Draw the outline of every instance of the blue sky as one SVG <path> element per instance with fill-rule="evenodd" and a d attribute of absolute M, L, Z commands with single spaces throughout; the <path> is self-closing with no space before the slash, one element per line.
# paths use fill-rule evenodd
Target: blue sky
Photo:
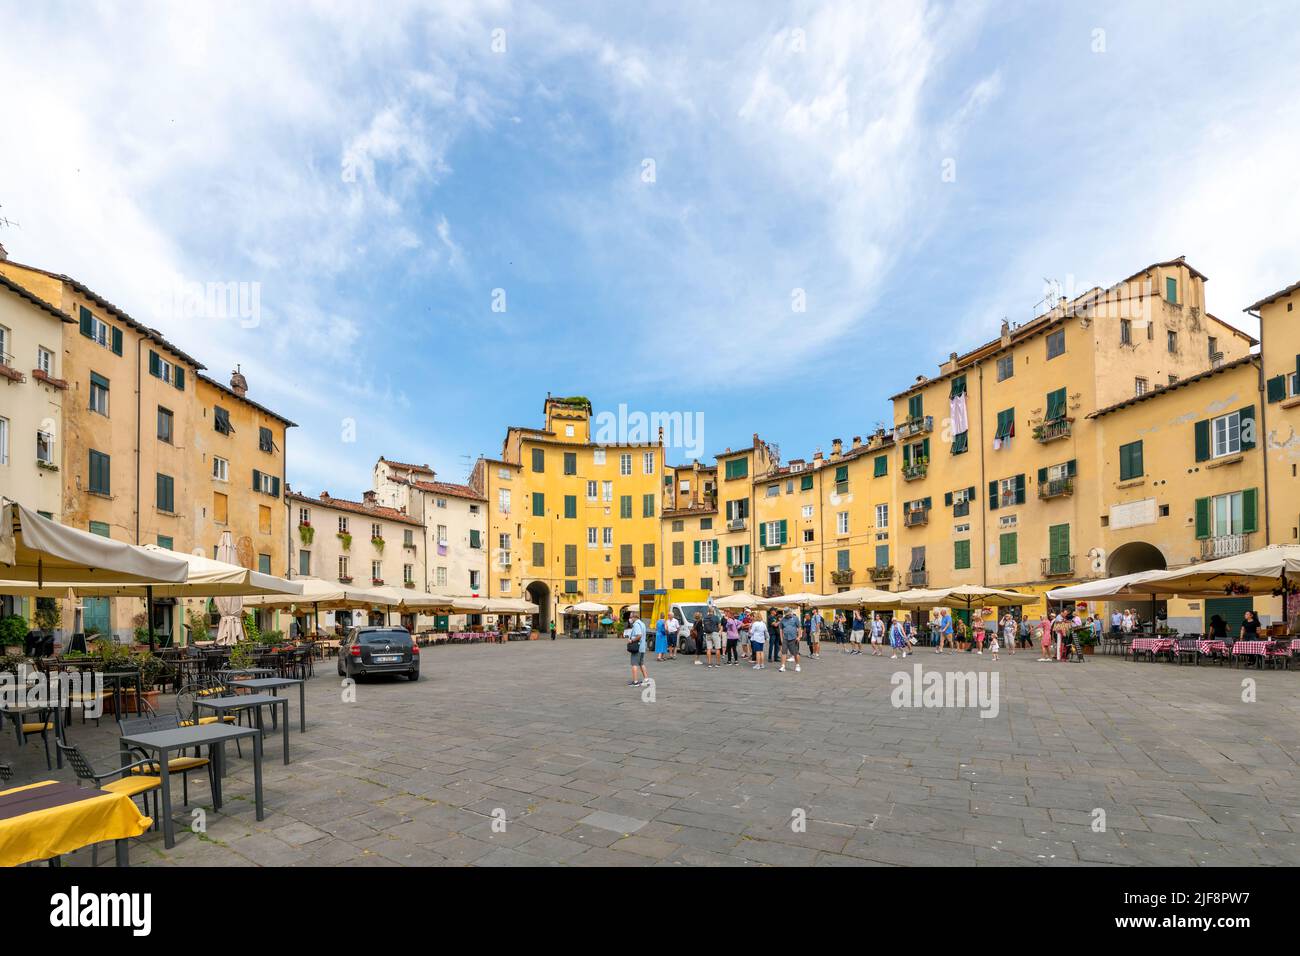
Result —
<path fill-rule="evenodd" d="M 1115 282 L 1150 263 L 1183 254 L 1208 276 L 1210 310 L 1253 331 L 1241 308 L 1299 277 L 1300 35 L 1288 4 L 1177 4 L 666 3 L 88 4 L 67 2 L 22 9 L 0 35 L 0 81 L 7 93 L 0 152 L 0 238 L 14 259 L 70 273 L 161 331 L 223 379 L 240 362 L 254 397 L 301 424 L 288 442 L 293 487 L 357 497 L 377 455 L 431 464 L 445 480 L 464 480 L 464 456 L 498 453 L 506 424 L 539 425 L 544 393 L 590 395 L 598 409 L 703 412 L 707 454 L 746 443 L 755 430 L 796 458 L 889 421 L 888 397 L 948 355 L 993 337 L 1001 320 L 1029 320 L 1049 278 L 1075 290 Z M 183 283 L 258 283 L 256 322 L 179 310 L 175 290 Z M 504 290 L 506 311 L 492 311 L 494 290 Z"/>

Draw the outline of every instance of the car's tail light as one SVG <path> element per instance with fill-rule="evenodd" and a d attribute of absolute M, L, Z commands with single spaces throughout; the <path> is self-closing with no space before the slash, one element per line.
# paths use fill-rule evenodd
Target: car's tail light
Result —
<path fill-rule="evenodd" d="M 420 652 L 420 648 L 419 648 L 418 644 L 412 644 L 411 652 L 413 656 L 418 656 Z"/>
<path fill-rule="evenodd" d="M 359 644 L 356 645 L 352 645 L 350 649 L 350 655 L 353 657 L 361 657 L 361 649 Z"/>

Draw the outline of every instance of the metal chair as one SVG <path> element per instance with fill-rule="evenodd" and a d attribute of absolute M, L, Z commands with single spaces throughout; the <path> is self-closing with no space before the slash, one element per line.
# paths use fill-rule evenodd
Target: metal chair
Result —
<path fill-rule="evenodd" d="M 219 722 L 230 724 L 239 722 L 239 714 L 227 714 L 220 717 L 214 716 L 201 716 L 197 705 L 198 699 L 209 695 L 203 692 L 210 689 L 210 685 L 198 684 L 191 684 L 183 686 L 176 694 L 176 708 L 178 724 L 182 727 L 207 725 Z M 242 748 L 237 737 L 236 744 L 239 755 L 242 759 Z"/>
<path fill-rule="evenodd" d="M 36 720 L 30 720 L 31 713 L 10 713 L 14 723 L 17 740 L 20 746 L 25 746 L 27 737 L 39 734 L 43 742 L 47 764 L 47 769 L 53 769 L 49 740 L 49 735 L 56 727 L 51 717 L 53 713 L 52 708 L 41 708 L 35 712 Z"/>
<path fill-rule="evenodd" d="M 188 775 L 197 769 L 205 769 L 211 789 L 215 790 L 215 769 L 208 758 L 200 756 L 179 756 L 168 760 L 168 772 L 182 774 L 183 792 L 183 804 L 188 805 Z M 177 729 L 181 726 L 176 715 L 155 715 L 118 721 L 123 735 L 136 734 Z M 150 758 L 149 754 L 141 748 L 130 748 L 135 752 L 140 753 L 145 759 L 136 763 L 151 765 L 155 775 L 159 770 L 159 764 Z M 132 772 L 143 773 L 142 769 Z"/>
<path fill-rule="evenodd" d="M 159 793 L 162 781 L 160 776 L 147 774 L 138 769 L 155 762 L 148 760 L 141 760 L 105 773 L 98 773 L 77 747 L 57 742 L 58 751 L 68 760 L 79 780 L 88 780 L 94 788 L 112 793 L 123 794 L 131 798 L 140 797 L 144 814 L 149 815 L 148 793 L 154 794 L 154 808 L 151 829 L 158 827 L 159 813 Z M 97 843 L 92 845 L 92 867 L 97 865 Z"/>

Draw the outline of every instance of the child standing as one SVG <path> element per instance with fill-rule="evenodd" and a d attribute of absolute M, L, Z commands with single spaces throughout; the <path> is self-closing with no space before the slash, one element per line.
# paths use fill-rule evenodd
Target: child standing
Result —
<path fill-rule="evenodd" d="M 998 661 L 999 647 L 999 640 L 995 634 L 990 644 L 991 660 L 995 662 Z"/>

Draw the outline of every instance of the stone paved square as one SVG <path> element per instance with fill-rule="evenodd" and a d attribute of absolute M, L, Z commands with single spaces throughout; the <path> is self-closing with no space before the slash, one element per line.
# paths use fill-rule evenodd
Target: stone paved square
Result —
<path fill-rule="evenodd" d="M 821 661 L 805 661 L 802 673 L 696 666 L 691 658 L 649 666 L 657 699 L 649 704 L 628 681 L 621 641 L 562 641 L 426 649 L 419 684 L 396 679 L 360 684 L 355 703 L 343 703 L 331 660 L 308 685 L 308 733 L 291 735 L 293 763 L 282 765 L 278 736 L 267 738 L 264 822 L 252 812 L 250 759 L 233 759 L 224 812 L 208 814 L 206 834 L 188 832 L 189 813 L 177 806 L 178 844 L 168 852 L 154 831 L 132 844 L 132 864 L 161 866 L 516 865 L 1293 865 L 1300 863 L 1296 672 L 1137 663 L 1098 656 L 1083 664 L 1040 663 L 1027 651 L 994 664 L 987 656 L 918 653 L 904 661 L 841 654 L 829 644 Z M 917 664 L 926 669 L 998 672 L 1000 712 L 987 720 L 974 709 L 892 707 L 890 676 Z M 106 718 L 100 728 L 75 722 L 69 737 L 106 769 L 115 761 L 115 728 Z M 73 774 L 70 769 L 49 774 L 36 740 L 17 759 L 15 783 Z M 1257 702 L 1242 703 L 1242 680 L 1254 679 Z M 197 776 L 191 792 L 198 807 L 208 795 Z M 1092 828 L 1097 808 L 1105 811 L 1105 832 Z M 84 850 L 64 862 L 89 864 Z"/>

